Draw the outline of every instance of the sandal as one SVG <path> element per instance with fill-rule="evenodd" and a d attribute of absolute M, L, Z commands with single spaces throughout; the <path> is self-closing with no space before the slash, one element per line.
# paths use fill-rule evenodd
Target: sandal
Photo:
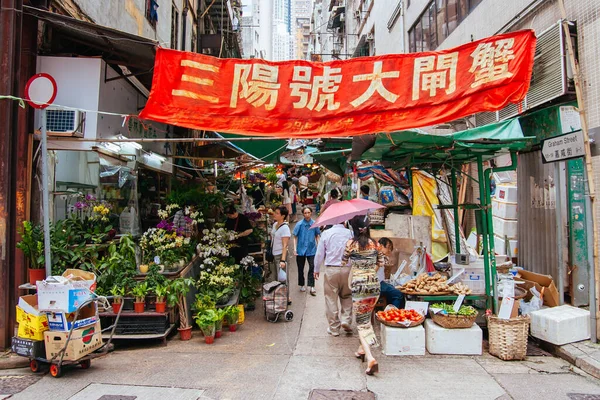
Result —
<path fill-rule="evenodd" d="M 355 352 L 355 357 L 361 360 L 361 362 L 364 362 L 365 360 L 365 353 L 363 353 Z"/>
<path fill-rule="evenodd" d="M 378 372 L 378 365 L 377 361 L 373 360 L 372 363 L 374 364 L 369 363 L 369 366 L 365 372 L 368 375 L 373 375 Z"/>

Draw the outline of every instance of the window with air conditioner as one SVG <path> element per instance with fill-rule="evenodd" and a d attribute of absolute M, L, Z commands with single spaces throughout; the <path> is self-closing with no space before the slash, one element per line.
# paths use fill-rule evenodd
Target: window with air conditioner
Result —
<path fill-rule="evenodd" d="M 46 111 L 46 129 L 49 134 L 62 134 L 66 135 L 73 134 L 78 134 L 83 135 L 84 131 L 84 126 L 85 114 L 77 110 L 69 110 L 53 108 L 48 108 Z"/>

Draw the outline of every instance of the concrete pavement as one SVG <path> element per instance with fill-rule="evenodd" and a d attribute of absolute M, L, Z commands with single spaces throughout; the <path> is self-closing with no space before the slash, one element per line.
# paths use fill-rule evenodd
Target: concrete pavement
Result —
<path fill-rule="evenodd" d="M 364 375 L 365 364 L 354 358 L 353 353 L 358 345 L 357 335 L 333 337 L 326 333 L 322 280 L 317 281 L 318 296 L 299 292 L 296 282 L 296 266 L 291 262 L 290 267 L 293 321 L 273 323 L 265 322 L 260 299 L 255 311 L 246 314 L 246 323 L 235 333 L 225 332 L 223 338 L 216 340 L 214 345 L 205 345 L 198 329 L 190 342 L 182 342 L 174 335 L 165 348 L 157 343 L 117 345 L 116 351 L 103 359 L 95 360 L 89 370 L 74 369 L 66 371 L 61 379 L 56 379 L 47 374 L 10 399 L 116 399 L 115 394 L 124 399 L 199 398 L 203 400 L 224 399 L 274 399 L 307 400 L 314 389 L 329 389 L 371 391 L 381 400 L 406 398 L 419 399 L 571 399 L 575 393 L 600 396 L 600 382 L 557 357 L 531 357 L 521 362 L 504 362 L 488 354 L 476 357 L 459 356 L 385 357 L 378 348 L 375 353 L 380 365 L 380 373 L 374 377 Z M 3 393 L 2 385 L 13 377 L 27 377 L 32 374 L 26 369 L 0 371 L 0 399 Z"/>

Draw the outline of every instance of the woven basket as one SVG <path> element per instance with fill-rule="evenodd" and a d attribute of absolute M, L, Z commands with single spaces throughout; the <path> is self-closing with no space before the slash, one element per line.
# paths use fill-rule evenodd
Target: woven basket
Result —
<path fill-rule="evenodd" d="M 423 318 L 418 321 L 410 321 L 412 322 L 408 325 L 404 325 L 396 322 L 389 322 L 384 320 L 380 318 L 375 314 L 376 319 L 382 324 L 390 327 L 397 328 L 409 328 L 417 326 L 422 324 L 425 320 L 425 316 L 423 316 Z"/>
<path fill-rule="evenodd" d="M 530 322 L 530 316 L 521 316 L 506 320 L 493 316 L 487 316 L 489 339 L 489 353 L 505 361 L 512 360 L 522 360 L 526 357 L 529 328 Z"/>
<path fill-rule="evenodd" d="M 471 328 L 475 322 L 477 318 L 477 314 L 472 316 L 454 315 L 435 314 L 430 309 L 430 316 L 435 323 L 447 329 L 454 329 Z"/>

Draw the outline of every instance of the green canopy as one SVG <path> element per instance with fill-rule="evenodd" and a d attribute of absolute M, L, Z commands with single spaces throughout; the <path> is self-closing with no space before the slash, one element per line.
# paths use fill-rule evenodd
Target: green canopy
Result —
<path fill-rule="evenodd" d="M 345 174 L 347 163 L 348 156 L 352 153 L 352 149 L 337 150 L 333 151 L 317 152 L 311 154 L 315 162 L 320 164 L 331 171 L 341 176 Z"/>
<path fill-rule="evenodd" d="M 231 141 L 232 145 L 249 154 L 267 163 L 279 163 L 280 161 L 279 156 L 286 150 L 287 140 L 279 139 L 274 139 L 270 140 L 261 140 Z M 227 133 L 219 133 L 219 135 L 225 138 L 248 138 L 245 136 Z"/>
<path fill-rule="evenodd" d="M 387 134 L 378 134 L 374 146 L 363 153 L 360 160 L 386 161 L 415 166 L 421 164 L 443 164 L 447 163 L 460 164 L 474 162 L 478 156 L 482 156 L 483 160 L 490 159 L 500 154 L 524 149 L 530 145 L 531 137 L 524 137 L 518 118 L 446 135 L 437 135 L 414 131 L 404 131 Z"/>

